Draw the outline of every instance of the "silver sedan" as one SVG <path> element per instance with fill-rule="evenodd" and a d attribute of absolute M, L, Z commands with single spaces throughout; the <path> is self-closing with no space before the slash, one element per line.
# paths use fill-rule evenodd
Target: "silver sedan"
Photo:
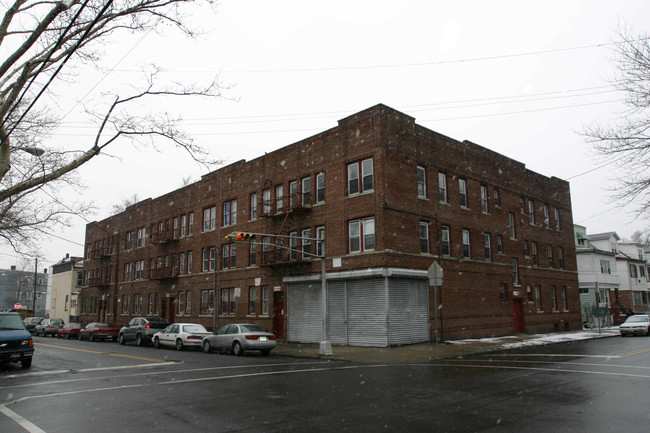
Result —
<path fill-rule="evenodd" d="M 276 336 L 272 333 L 267 332 L 258 325 L 250 324 L 231 324 L 221 327 L 216 333 L 204 337 L 202 341 L 202 347 L 204 352 L 209 353 L 213 351 L 226 350 L 231 351 L 236 355 L 243 355 L 245 351 L 255 350 L 259 350 L 263 356 L 268 355 L 277 344 Z"/>
<path fill-rule="evenodd" d="M 169 346 L 174 347 L 178 350 L 182 350 L 187 347 L 200 347 L 202 338 L 210 333 L 201 325 L 189 323 L 175 323 L 154 334 L 152 340 L 155 348 L 159 348 L 162 346 Z"/>

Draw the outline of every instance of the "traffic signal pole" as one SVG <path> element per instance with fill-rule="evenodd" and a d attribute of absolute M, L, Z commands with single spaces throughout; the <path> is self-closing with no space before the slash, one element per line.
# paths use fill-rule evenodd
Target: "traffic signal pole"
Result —
<path fill-rule="evenodd" d="M 329 340 L 328 313 L 327 283 L 326 274 L 326 258 L 324 246 L 325 238 L 318 238 L 302 237 L 281 235 L 261 233 L 243 232 L 233 232 L 225 236 L 226 240 L 233 242 L 248 243 L 255 241 L 257 236 L 264 237 L 284 238 L 306 240 L 315 241 L 316 243 L 321 242 L 323 246 L 322 250 L 324 254 L 320 255 L 295 249 L 274 243 L 270 243 L 258 242 L 257 244 L 262 246 L 269 245 L 269 246 L 299 253 L 321 259 L 321 293 L 323 305 L 323 324 L 322 339 L 320 343 L 319 355 L 333 355 L 331 342 Z M 216 297 L 215 299 L 215 310 L 216 308 Z"/>

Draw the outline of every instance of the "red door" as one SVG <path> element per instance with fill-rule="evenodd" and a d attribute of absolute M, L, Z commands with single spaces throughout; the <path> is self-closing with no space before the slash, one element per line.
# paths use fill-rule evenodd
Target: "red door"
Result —
<path fill-rule="evenodd" d="M 514 330 L 515 334 L 525 332 L 524 318 L 523 313 L 523 302 L 520 300 L 514 300 L 513 303 Z"/>
<path fill-rule="evenodd" d="M 273 312 L 273 333 L 279 338 L 283 338 L 284 334 L 284 297 L 283 292 L 279 291 L 274 293 Z"/>

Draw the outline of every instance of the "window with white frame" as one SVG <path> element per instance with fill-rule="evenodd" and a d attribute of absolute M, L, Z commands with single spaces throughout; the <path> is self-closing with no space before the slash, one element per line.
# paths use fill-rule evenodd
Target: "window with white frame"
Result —
<path fill-rule="evenodd" d="M 146 233 L 146 229 L 144 228 L 138 228 L 137 231 L 137 244 L 136 242 L 137 247 L 144 247 L 145 245 Z"/>
<path fill-rule="evenodd" d="M 179 218 L 178 217 L 174 217 L 173 220 L 173 238 L 175 239 L 179 238 L 180 232 L 179 222 Z"/>
<path fill-rule="evenodd" d="M 467 207 L 468 205 L 467 192 L 467 185 L 466 180 L 461 178 L 458 182 L 459 182 L 459 190 L 460 206 L 463 207 Z"/>
<path fill-rule="evenodd" d="M 186 291 L 186 311 L 185 309 L 186 314 L 191 314 L 192 309 L 191 298 L 191 291 Z"/>
<path fill-rule="evenodd" d="M 289 184 L 289 206 L 292 208 L 296 207 L 298 202 L 298 185 L 297 181 L 291 181 Z"/>
<path fill-rule="evenodd" d="M 267 215 L 271 213 L 271 190 L 269 188 L 262 190 L 263 210 L 263 215 Z"/>
<path fill-rule="evenodd" d="M 536 224 L 535 223 L 534 206 L 534 202 L 531 200 L 529 200 L 528 203 L 528 209 L 529 223 L 532 225 Z"/>
<path fill-rule="evenodd" d="M 320 257 L 324 257 L 325 253 L 325 227 L 323 226 L 318 226 L 316 229 L 316 237 L 318 240 L 316 244 L 316 254 Z"/>
<path fill-rule="evenodd" d="M 554 264 L 553 254 L 552 245 L 549 244 L 547 247 L 548 265 L 549 268 L 553 268 Z"/>
<path fill-rule="evenodd" d="M 234 243 L 230 244 L 223 244 L 223 264 L 222 268 L 227 269 L 236 267 L 236 250 L 237 244 Z"/>
<path fill-rule="evenodd" d="M 148 314 L 151 315 L 155 313 L 153 313 L 154 305 L 154 295 L 153 293 L 149 293 L 148 296 Z"/>
<path fill-rule="evenodd" d="M 133 248 L 134 232 L 132 231 L 128 231 L 126 234 L 125 250 L 130 250 Z"/>
<path fill-rule="evenodd" d="M 262 309 L 261 314 L 264 315 L 268 315 L 269 313 L 269 299 L 270 301 L 269 294 L 269 290 L 268 286 L 263 286 L 262 289 Z"/>
<path fill-rule="evenodd" d="M 203 231 L 210 231 L 216 229 L 216 206 L 204 209 L 203 214 Z"/>
<path fill-rule="evenodd" d="M 555 220 L 555 227 L 556 231 L 560 231 L 560 218 L 559 209 L 555 208 L 554 210 Z"/>
<path fill-rule="evenodd" d="M 250 241 L 249 254 L 249 265 L 253 266 L 257 264 L 257 259 L 256 261 L 257 255 L 257 243 L 256 241 L 252 241 L 251 243 Z"/>
<path fill-rule="evenodd" d="M 536 310 L 538 311 L 542 311 L 543 309 L 543 303 L 541 287 L 539 285 L 535 285 L 535 296 Z"/>
<path fill-rule="evenodd" d="M 439 172 L 438 175 L 439 200 L 442 203 L 446 203 L 448 202 L 447 193 L 447 189 L 446 174 Z"/>
<path fill-rule="evenodd" d="M 349 222 L 349 250 L 351 253 L 358 252 L 369 251 L 375 249 L 375 232 L 374 217 L 364 218 L 365 219 L 354 220 Z"/>
<path fill-rule="evenodd" d="M 311 205 L 311 177 L 306 177 L 302 179 L 302 206 L 306 207 Z"/>
<path fill-rule="evenodd" d="M 558 308 L 557 307 L 556 287 L 555 286 L 551 286 L 550 294 L 551 300 L 552 309 L 553 311 L 557 311 Z"/>
<path fill-rule="evenodd" d="M 537 243 L 533 241 L 531 243 L 531 254 L 534 266 L 538 266 L 538 258 Z"/>
<path fill-rule="evenodd" d="M 223 226 L 229 226 L 237 224 L 237 200 L 233 199 L 223 203 Z"/>
<path fill-rule="evenodd" d="M 419 232 L 420 248 L 420 252 L 427 254 L 430 252 L 429 243 L 429 226 L 428 222 L 424 221 L 419 221 Z"/>
<path fill-rule="evenodd" d="M 298 239 L 298 232 L 296 231 L 291 231 L 289 234 L 290 238 L 289 239 L 289 260 L 293 261 L 297 259 Z"/>
<path fill-rule="evenodd" d="M 214 290 L 201 290 L 201 301 L 200 314 L 212 314 L 214 310 Z"/>
<path fill-rule="evenodd" d="M 138 280 L 142 280 L 144 279 L 144 275 L 145 261 L 143 260 L 139 260 L 141 261 L 136 261 L 135 266 L 135 279 Z"/>
<path fill-rule="evenodd" d="M 480 192 L 481 210 L 484 213 L 488 213 L 489 209 L 488 204 L 488 195 L 487 186 L 481 184 L 480 188 Z"/>
<path fill-rule="evenodd" d="M 497 244 L 498 254 L 503 254 L 503 239 L 501 235 L 497 235 Z"/>
<path fill-rule="evenodd" d="M 194 213 L 192 212 L 191 211 L 188 215 L 188 235 L 192 235 L 193 234 L 194 220 Z"/>
<path fill-rule="evenodd" d="M 462 232 L 463 257 L 468 258 L 472 257 L 471 256 L 470 241 L 470 231 L 466 229 L 463 229 Z"/>
<path fill-rule="evenodd" d="M 257 211 L 258 207 L 257 198 L 257 192 L 256 194 L 255 192 L 250 194 L 250 202 L 249 200 L 250 206 L 250 219 L 253 220 L 257 219 Z"/>
<path fill-rule="evenodd" d="M 221 314 L 236 314 L 236 305 L 235 288 L 227 288 L 221 290 Z"/>
<path fill-rule="evenodd" d="M 321 203 L 325 201 L 325 176 L 323 172 L 321 172 L 316 175 L 316 203 Z"/>
<path fill-rule="evenodd" d="M 548 205 L 544 204 L 543 208 L 544 220 L 544 225 L 546 229 L 550 228 L 550 218 Z"/>
<path fill-rule="evenodd" d="M 442 255 L 447 256 L 451 255 L 450 254 L 450 230 L 448 226 L 443 225 L 440 229 L 441 235 L 441 251 Z"/>
<path fill-rule="evenodd" d="M 181 218 L 180 235 L 181 237 L 185 237 L 187 234 L 187 215 L 182 215 Z"/>
<path fill-rule="evenodd" d="M 312 251 L 311 233 L 311 229 L 303 229 L 302 232 L 302 245 L 303 259 L 308 259 L 311 257 Z"/>
<path fill-rule="evenodd" d="M 519 284 L 518 260 L 518 259 L 513 257 L 512 262 L 512 278 L 513 286 L 518 286 Z"/>
<path fill-rule="evenodd" d="M 560 295 L 561 301 L 562 310 L 567 311 L 568 309 L 567 297 L 566 288 L 565 286 L 562 286 L 560 291 Z"/>
<path fill-rule="evenodd" d="M 421 166 L 417 166 L 417 191 L 418 197 L 420 197 L 425 198 L 427 193 L 426 188 L 426 172 L 425 168 Z"/>
<path fill-rule="evenodd" d="M 192 270 L 193 259 L 193 255 L 192 251 L 188 251 L 187 256 L 187 273 L 190 274 L 192 273 L 193 269 Z"/>
<path fill-rule="evenodd" d="M 500 195 L 499 190 L 498 188 L 494 188 L 493 192 L 494 202 L 494 206 L 498 208 L 499 206 L 500 208 Z"/>
<path fill-rule="evenodd" d="M 563 249 L 562 247 L 558 247 L 557 250 L 558 263 L 558 267 L 561 269 L 564 269 L 563 254 Z"/>
<path fill-rule="evenodd" d="M 485 233 L 483 234 L 484 246 L 485 260 L 491 261 L 490 260 L 492 259 L 491 246 L 491 238 L 489 233 Z"/>
<path fill-rule="evenodd" d="M 202 270 L 204 272 L 213 271 L 215 270 L 216 250 L 217 249 L 214 247 L 203 249 L 203 253 Z"/>
<path fill-rule="evenodd" d="M 257 314 L 256 313 L 256 304 L 257 300 L 256 298 L 257 292 L 257 288 L 255 287 L 249 287 L 249 309 L 248 314 L 253 315 Z"/>
<path fill-rule="evenodd" d="M 364 160 L 348 164 L 347 170 L 348 176 L 348 195 L 356 194 L 366 192 L 374 189 L 374 170 L 372 157 Z"/>
<path fill-rule="evenodd" d="M 182 292 L 178 292 L 177 296 L 177 300 L 178 314 L 183 314 L 184 310 L 184 303 L 183 299 L 184 295 L 184 292 L 180 291 Z"/>
<path fill-rule="evenodd" d="M 284 192 L 283 185 L 276 185 L 275 190 L 275 195 L 276 211 L 282 211 L 284 208 Z"/>

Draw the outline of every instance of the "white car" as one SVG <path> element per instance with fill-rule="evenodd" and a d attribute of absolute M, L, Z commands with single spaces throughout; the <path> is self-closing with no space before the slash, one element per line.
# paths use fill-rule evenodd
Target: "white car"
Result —
<path fill-rule="evenodd" d="M 639 314 L 637 315 L 633 315 L 628 317 L 625 322 L 620 325 L 619 329 L 621 336 L 641 334 L 639 335 L 650 335 L 650 316 L 646 314 Z"/>
<path fill-rule="evenodd" d="M 210 334 L 203 325 L 190 323 L 175 323 L 168 326 L 161 331 L 154 334 L 152 340 L 155 348 L 159 348 L 163 346 L 167 346 L 174 347 L 178 350 L 182 350 L 186 347 L 201 347 L 202 338 L 205 336 Z"/>

